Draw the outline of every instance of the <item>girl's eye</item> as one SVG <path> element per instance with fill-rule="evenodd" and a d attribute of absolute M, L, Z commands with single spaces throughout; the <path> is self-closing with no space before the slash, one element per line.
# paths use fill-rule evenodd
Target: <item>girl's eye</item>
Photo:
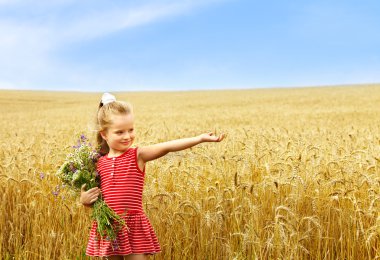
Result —
<path fill-rule="evenodd" d="M 116 133 L 120 135 L 120 134 L 124 133 L 121 131 L 117 131 Z"/>
<path fill-rule="evenodd" d="M 129 133 L 131 133 L 135 130 L 133 129 L 131 129 L 130 128 Z"/>

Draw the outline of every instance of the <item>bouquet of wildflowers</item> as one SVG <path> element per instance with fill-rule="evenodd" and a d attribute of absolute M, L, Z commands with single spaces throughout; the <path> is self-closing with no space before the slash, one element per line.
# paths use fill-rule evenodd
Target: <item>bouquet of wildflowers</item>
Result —
<path fill-rule="evenodd" d="M 101 155 L 94 149 L 85 136 L 82 134 L 76 146 L 73 146 L 74 151 L 68 154 L 66 160 L 58 170 L 57 175 L 62 181 L 70 187 L 79 192 L 83 184 L 86 184 L 86 188 L 89 189 L 100 186 L 100 181 L 99 176 L 96 170 L 96 164 Z M 110 208 L 107 205 L 101 197 L 94 203 L 93 208 L 92 217 L 97 223 L 97 232 L 102 238 L 106 237 L 108 239 L 112 240 L 116 239 L 116 235 L 118 230 L 125 225 L 125 221 Z"/>

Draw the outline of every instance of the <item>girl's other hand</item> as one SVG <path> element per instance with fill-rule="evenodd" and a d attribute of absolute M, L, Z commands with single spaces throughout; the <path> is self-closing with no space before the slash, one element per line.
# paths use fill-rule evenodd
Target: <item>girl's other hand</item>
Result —
<path fill-rule="evenodd" d="M 81 188 L 80 202 L 84 205 L 87 206 L 89 206 L 95 202 L 98 198 L 101 192 L 99 188 L 97 187 L 92 188 L 87 191 L 85 190 L 86 184 L 83 184 Z"/>
<path fill-rule="evenodd" d="M 218 136 L 214 135 L 214 133 L 210 132 L 211 133 L 207 133 L 200 135 L 200 137 L 202 142 L 218 142 L 222 141 L 225 137 L 227 135 L 223 134 L 222 134 Z"/>

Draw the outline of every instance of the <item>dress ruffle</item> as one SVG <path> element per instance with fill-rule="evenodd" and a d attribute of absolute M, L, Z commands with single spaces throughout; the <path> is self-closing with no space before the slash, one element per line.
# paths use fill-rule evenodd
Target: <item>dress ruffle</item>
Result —
<path fill-rule="evenodd" d="M 129 213 L 123 217 L 128 227 L 124 227 L 117 233 L 117 237 L 113 242 L 106 238 L 101 239 L 96 231 L 97 223 L 93 222 L 90 234 L 89 242 L 87 247 L 86 254 L 90 256 L 107 256 L 118 255 L 141 254 L 153 254 L 161 251 L 159 243 L 150 221 L 143 212 L 133 213 Z"/>

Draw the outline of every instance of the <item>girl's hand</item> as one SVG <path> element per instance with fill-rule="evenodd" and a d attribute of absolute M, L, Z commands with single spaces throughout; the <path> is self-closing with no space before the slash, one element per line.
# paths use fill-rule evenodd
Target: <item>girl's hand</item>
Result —
<path fill-rule="evenodd" d="M 225 137 L 227 135 L 223 134 L 222 134 L 218 136 L 214 135 L 214 133 L 210 132 L 211 133 L 207 133 L 200 135 L 201 141 L 202 142 L 218 142 L 222 141 Z"/>
<path fill-rule="evenodd" d="M 85 190 L 86 184 L 83 184 L 81 188 L 80 202 L 84 205 L 87 206 L 89 206 L 95 202 L 98 198 L 101 192 L 99 188 L 97 187 L 92 188 L 87 191 Z"/>

